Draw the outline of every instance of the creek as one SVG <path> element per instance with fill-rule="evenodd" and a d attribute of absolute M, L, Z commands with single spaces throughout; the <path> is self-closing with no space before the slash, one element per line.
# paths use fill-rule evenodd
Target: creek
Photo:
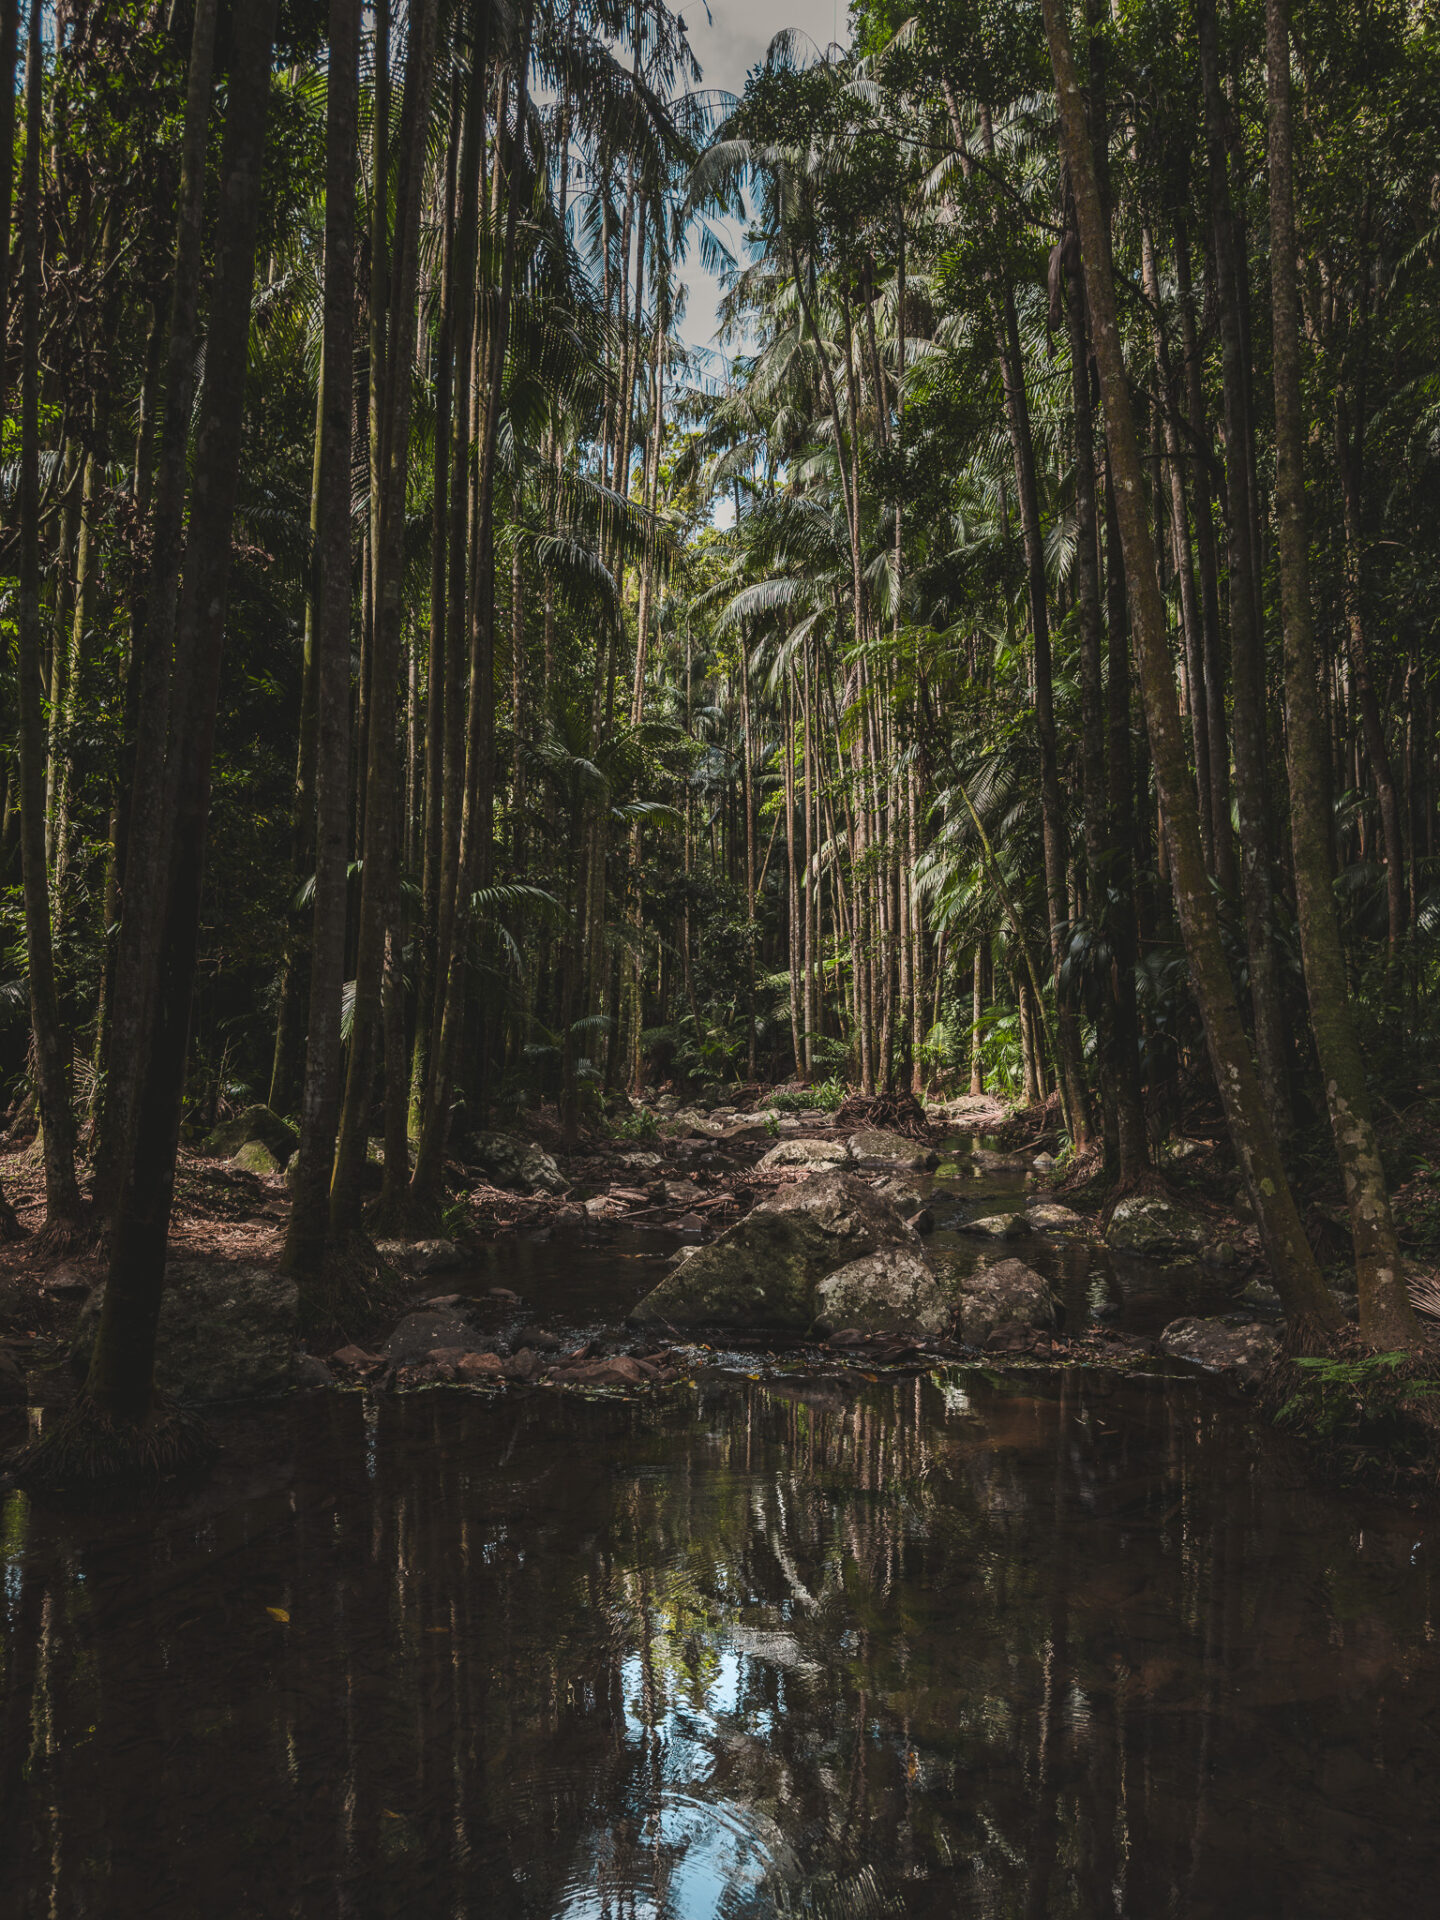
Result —
<path fill-rule="evenodd" d="M 486 1916 L 488 1920 L 707 1920 L 746 1915 L 884 1916 L 1373 1916 L 1426 1912 L 1440 1861 L 1440 1656 L 1427 1524 L 1401 1512 L 1314 1490 L 1289 1446 L 1256 1426 L 1243 1404 L 1190 1377 L 947 1365 L 923 1374 L 822 1373 L 792 1356 L 711 1355 L 680 1388 L 638 1399 L 534 1389 L 312 1394 L 219 1417 L 225 1454 L 204 1486 L 145 1505 L 66 1513 L 9 1493 L 0 1507 L 0 1842 L 7 1916 L 123 1916 Z M 654 1280 L 653 1238 L 506 1242 L 470 1284 L 506 1284 L 555 1325 L 613 1319 Z M 1054 1254 L 1076 1305 L 1107 1287 L 1137 1321 L 1177 1309 L 1168 1276 L 1092 1269 L 1074 1248 Z"/>

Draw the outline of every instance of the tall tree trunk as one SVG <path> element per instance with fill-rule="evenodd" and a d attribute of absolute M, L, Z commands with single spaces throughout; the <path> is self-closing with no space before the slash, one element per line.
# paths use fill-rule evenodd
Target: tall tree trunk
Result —
<path fill-rule="evenodd" d="M 341 1021 L 347 923 L 347 874 L 349 845 L 350 653 L 352 587 L 351 496 L 355 311 L 355 221 L 361 0 L 331 0 L 327 82 L 325 244 L 321 438 L 316 523 L 317 537 L 315 875 L 308 1028 L 299 1143 L 283 1264 L 301 1281 L 303 1316 L 319 1321 L 334 1303 L 317 1297 L 330 1235 L 329 1191 L 341 1096 Z"/>
<path fill-rule="evenodd" d="M 403 606 L 401 601 L 405 498 L 409 459 L 413 348 L 419 260 L 419 225 L 435 57 L 437 0 L 416 0 L 410 12 L 385 347 L 382 419 L 371 427 L 372 446 L 379 437 L 379 501 L 372 652 L 367 719 L 365 806 L 355 999 L 350 1050 L 331 1198 L 333 1230 L 352 1226 L 359 1210 L 375 1064 L 375 1043 L 383 1024 L 387 942 L 398 915 L 399 764 L 396 731 Z M 386 1052 L 386 1164 L 380 1208 L 387 1212 L 400 1206 L 408 1181 L 408 1077 L 393 1085 L 393 1038 Z"/>
<path fill-rule="evenodd" d="M 1351 1215 L 1362 1335 L 1380 1349 L 1393 1349 L 1418 1343 L 1420 1330 L 1408 1297 L 1379 1148 L 1371 1118 L 1364 1065 L 1349 1004 L 1333 893 L 1324 738 L 1319 706 L 1310 581 L 1304 471 L 1304 429 L 1299 356 L 1299 309 L 1294 222 L 1290 86 L 1290 40 L 1285 0 L 1266 0 L 1269 101 L 1269 179 L 1277 468 L 1276 508 L 1285 652 L 1287 739 L 1297 912 L 1312 1024 L 1331 1121 Z"/>
<path fill-rule="evenodd" d="M 152 958 L 158 948 L 165 905 L 166 852 L 173 823 L 173 797 L 160 775 L 166 766 L 184 528 L 189 443 L 197 360 L 199 294 L 202 280 L 206 160 L 218 0 L 197 0 L 191 34 L 165 374 L 165 397 L 151 531 L 151 554 L 140 655 L 132 662 L 134 733 L 125 857 L 120 864 L 121 922 L 99 1138 L 95 1150 L 94 1195 L 107 1214 L 118 1197 L 122 1160 L 134 1128 L 144 1041 L 155 1017 L 150 998 L 158 982 Z M 132 874 L 131 847 L 145 850 Z"/>
<path fill-rule="evenodd" d="M 1042 0 L 1065 147 L 1077 208 L 1093 339 L 1105 409 L 1105 420 L 1135 628 L 1155 773 L 1169 834 L 1177 907 L 1191 974 L 1229 1127 L 1282 1302 L 1297 1336 L 1307 1324 L 1328 1332 L 1339 1326 L 1339 1315 L 1306 1241 L 1281 1158 L 1280 1147 L 1243 1032 L 1201 848 L 1197 813 L 1179 715 L 1151 536 L 1145 510 L 1142 466 L 1119 330 L 1108 225 L 1103 215 L 1081 86 L 1078 81 L 1063 0 Z"/>
<path fill-rule="evenodd" d="M 131 1431 L 121 1445 L 130 1466 L 154 1407 L 154 1354 L 183 1099 L 191 1001 L 195 973 L 211 770 L 240 460 L 261 178 L 277 0 L 239 0 L 235 10 L 209 333 L 195 453 L 193 494 L 175 639 L 172 694 L 173 742 L 168 765 L 136 768 L 173 795 L 173 828 L 160 846 L 137 841 L 131 866 L 163 859 L 161 937 L 150 960 L 156 975 L 142 1047 L 143 1067 L 133 1126 L 124 1142 L 123 1178 L 112 1221 L 108 1278 L 83 1401 L 107 1424 Z"/>
<path fill-rule="evenodd" d="M 1220 88 L 1215 0 L 1197 0 L 1197 21 L 1206 128 L 1224 404 L 1229 527 L 1230 621 L 1233 686 L 1232 732 L 1244 906 L 1257 1063 L 1265 1095 L 1282 1141 L 1293 1125 L 1288 1040 L 1274 928 L 1265 765 L 1265 649 L 1259 618 L 1259 557 L 1253 540 L 1252 453 L 1253 434 L 1243 333 L 1245 259 L 1239 247 L 1227 168 L 1225 103 Z"/>
<path fill-rule="evenodd" d="M 47 1236 L 64 1243 L 80 1226 L 82 1207 L 75 1171 L 75 1126 L 71 1087 L 71 1039 L 62 1022 L 55 971 L 45 839 L 45 734 L 41 697 L 39 410 L 40 396 L 40 217 L 43 64 L 40 5 L 31 1 L 25 81 L 25 142 L 21 196 L 21 462 L 19 492 L 20 565 L 17 656 L 22 870 L 35 1080 L 43 1138 Z"/>

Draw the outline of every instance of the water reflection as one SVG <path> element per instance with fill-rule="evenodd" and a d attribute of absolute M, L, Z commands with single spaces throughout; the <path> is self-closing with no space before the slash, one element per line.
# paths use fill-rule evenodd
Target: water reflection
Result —
<path fill-rule="evenodd" d="M 1183 1385 L 1078 1378 L 1021 1384 L 974 1371 L 903 1383 L 707 1381 L 663 1404 L 584 1403 L 538 1392 L 487 1402 L 441 1391 L 369 1408 L 346 1396 L 238 1420 L 223 1474 L 184 1511 L 80 1521 L 10 1502 L 3 1510 L 3 1713 L 0 1776 L 7 1914 L 656 1916 L 823 1915 L 1361 1915 L 1425 1911 L 1440 1849 L 1430 1792 L 1440 1751 L 1430 1576 L 1416 1527 L 1306 1492 L 1283 1455 L 1232 1411 Z"/>

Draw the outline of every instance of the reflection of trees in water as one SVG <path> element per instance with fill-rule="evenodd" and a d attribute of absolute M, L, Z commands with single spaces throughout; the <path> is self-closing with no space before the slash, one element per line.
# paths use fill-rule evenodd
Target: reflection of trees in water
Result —
<path fill-rule="evenodd" d="M 181 1517 L 83 1524 L 8 1508 L 3 1769 L 6 1868 L 38 1913 L 53 1879 L 58 1913 L 111 1912 L 133 1905 L 264 1913 L 341 1913 L 701 1914 L 772 1910 L 877 1911 L 895 1894 L 915 1913 L 1078 1914 L 1218 1911 L 1239 1883 L 1261 1913 L 1305 1883 L 1308 1912 L 1365 1912 L 1366 1887 L 1394 1883 L 1396 1835 L 1425 1833 L 1434 1736 L 1403 1690 L 1433 1673 L 1418 1575 L 1357 1549 L 1347 1514 L 1286 1484 L 1286 1469 L 1232 1415 L 1189 1393 L 1071 1378 L 1035 1394 L 960 1375 L 950 1382 L 721 1384 L 672 1403 L 591 1405 L 538 1394 L 488 1404 L 437 1394 L 382 1408 L 369 1471 L 354 1400 L 303 1410 L 242 1492 L 218 1484 Z"/>

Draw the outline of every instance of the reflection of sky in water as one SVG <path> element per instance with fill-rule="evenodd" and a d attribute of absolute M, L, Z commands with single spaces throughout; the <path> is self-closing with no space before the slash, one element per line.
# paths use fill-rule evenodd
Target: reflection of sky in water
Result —
<path fill-rule="evenodd" d="M 707 1799 L 703 1790 L 715 1773 L 717 1745 L 767 1737 L 773 1726 L 769 1713 L 741 1713 L 741 1702 L 753 1688 L 755 1656 L 721 1645 L 701 1703 L 677 1697 L 658 1697 L 653 1727 L 645 1719 L 646 1665 L 639 1651 L 632 1651 L 621 1664 L 625 1741 L 638 1761 L 631 1778 L 637 1802 L 629 1809 L 639 1843 L 613 1848 L 610 1828 L 586 1836 L 577 1852 L 590 1869 L 590 1882 L 568 1886 L 556 1910 L 556 1920 L 583 1920 L 622 1911 L 628 1916 L 665 1916 L 670 1920 L 719 1920 L 754 1910 L 767 1881 L 784 1872 L 786 1850 L 774 1826 L 760 1811 L 720 1795 Z M 626 1885 L 616 1867 L 624 1859 Z M 645 1793 L 647 1773 L 654 1791 Z"/>

